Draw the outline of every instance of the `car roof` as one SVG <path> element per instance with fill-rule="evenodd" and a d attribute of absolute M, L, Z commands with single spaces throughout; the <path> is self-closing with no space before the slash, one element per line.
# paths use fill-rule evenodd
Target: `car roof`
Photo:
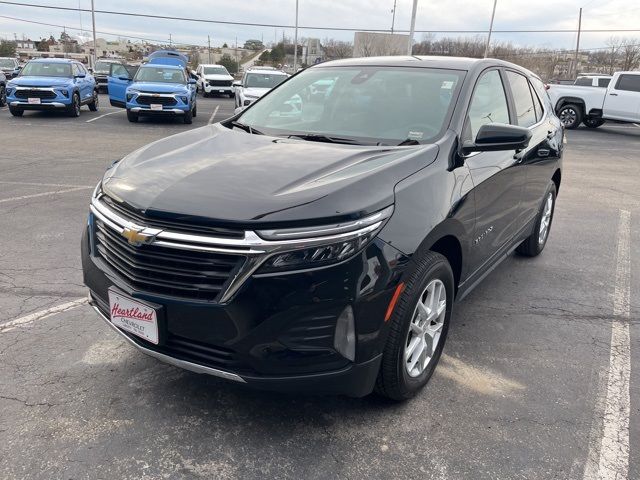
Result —
<path fill-rule="evenodd" d="M 484 68 L 492 66 L 503 66 L 529 72 L 525 68 L 505 61 L 491 58 L 483 59 L 465 57 L 431 56 L 381 56 L 379 57 L 372 57 L 345 59 L 326 62 L 311 66 L 310 68 L 321 68 L 333 66 L 388 66 L 449 69 L 464 70 L 470 70 L 478 68 Z"/>
<path fill-rule="evenodd" d="M 200 64 L 197 66 L 206 67 L 220 67 L 227 68 L 222 65 L 218 64 Z"/>
<path fill-rule="evenodd" d="M 288 75 L 287 73 L 279 70 L 271 69 L 265 69 L 253 68 L 255 69 L 250 69 L 246 71 L 246 73 L 250 73 L 269 74 L 284 75 Z"/>
<path fill-rule="evenodd" d="M 37 58 L 39 59 L 34 59 L 30 60 L 31 62 L 44 63 L 81 63 L 78 61 L 73 59 L 55 58 Z"/>
<path fill-rule="evenodd" d="M 153 63 L 145 63 L 141 65 L 140 64 L 140 68 L 153 67 L 159 67 L 178 70 L 184 70 L 184 67 L 176 65 L 167 64 Z"/>

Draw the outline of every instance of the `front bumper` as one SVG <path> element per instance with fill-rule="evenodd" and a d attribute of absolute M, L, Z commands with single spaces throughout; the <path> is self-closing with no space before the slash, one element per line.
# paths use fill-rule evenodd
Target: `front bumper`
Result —
<path fill-rule="evenodd" d="M 204 92 L 207 93 L 214 93 L 229 94 L 234 93 L 234 88 L 231 86 L 213 86 L 206 84 L 205 84 L 203 88 Z"/>
<path fill-rule="evenodd" d="M 31 104 L 27 102 L 23 101 L 13 100 L 8 99 L 8 103 L 11 107 L 18 108 L 25 110 L 51 110 L 62 109 L 68 107 L 68 104 L 56 101 L 51 101 L 43 102 L 39 104 Z"/>
<path fill-rule="evenodd" d="M 161 110 L 153 110 L 148 107 L 142 107 L 136 106 L 138 107 L 130 107 L 129 110 L 134 113 L 146 115 L 184 115 L 188 110 L 188 108 L 184 110 L 177 108 L 166 108 L 166 107 Z"/>
<path fill-rule="evenodd" d="M 362 397 L 372 391 L 378 371 L 388 327 L 384 320 L 386 309 L 408 260 L 392 247 L 376 239 L 362 252 L 346 262 L 319 270 L 250 277 L 229 301 L 224 304 L 157 294 L 131 285 L 95 252 L 90 241 L 92 226 L 91 217 L 82 242 L 82 257 L 84 281 L 90 290 L 91 303 L 103 319 L 131 344 L 146 354 L 179 367 L 264 389 L 295 392 L 343 394 Z M 109 320 L 108 289 L 115 289 L 132 298 L 158 307 L 159 344 L 155 345 L 114 327 Z M 356 343 L 355 359 L 351 362 L 336 350 L 334 343 L 338 318 L 348 305 L 353 308 Z"/>

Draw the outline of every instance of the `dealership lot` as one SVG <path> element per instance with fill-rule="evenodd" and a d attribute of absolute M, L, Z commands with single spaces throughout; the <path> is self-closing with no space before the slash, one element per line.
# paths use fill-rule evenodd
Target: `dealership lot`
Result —
<path fill-rule="evenodd" d="M 619 406 L 617 418 L 629 418 L 629 478 L 640 478 L 640 313 L 640 126 L 628 125 L 569 131 L 562 182 L 552 233 L 544 254 L 534 260 L 513 256 L 501 264 L 457 309 L 442 362 L 427 389 L 410 403 L 392 404 L 373 396 L 364 399 L 289 396 L 255 391 L 164 365 L 137 352 L 120 340 L 82 301 L 86 295 L 80 268 L 79 243 L 91 191 L 107 165 L 146 143 L 231 116 L 234 100 L 199 98 L 198 116 L 189 127 L 177 119 L 144 120 L 129 124 L 123 110 L 110 107 L 103 94 L 99 113 L 83 109 L 80 119 L 53 113 L 27 112 L 23 118 L 12 118 L 6 108 L 0 109 L 0 399 L 0 478 L 441 478 L 593 478 L 600 467 L 603 428 L 611 423 L 608 407 Z M 612 323 L 626 294 L 631 299 L 629 316 L 631 353 L 630 402 L 616 395 L 607 381 L 610 365 L 618 368 L 620 352 L 611 352 Z"/>

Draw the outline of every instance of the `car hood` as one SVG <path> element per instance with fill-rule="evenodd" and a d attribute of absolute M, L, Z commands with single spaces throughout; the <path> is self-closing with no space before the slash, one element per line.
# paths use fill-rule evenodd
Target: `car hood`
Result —
<path fill-rule="evenodd" d="M 20 76 L 12 79 L 12 85 L 17 86 L 49 87 L 66 86 L 72 83 L 72 79 L 63 77 L 30 76 Z"/>
<path fill-rule="evenodd" d="M 233 81 L 233 77 L 229 75 L 215 74 L 209 74 L 207 75 L 203 75 L 202 77 L 206 80 L 222 80 Z"/>
<path fill-rule="evenodd" d="M 253 228 L 264 225 L 312 224 L 338 218 L 356 218 L 376 211 L 393 203 L 395 184 L 435 160 L 439 148 L 435 145 L 400 147 L 338 145 L 251 134 L 217 124 L 196 129 L 152 143 L 130 154 L 106 172 L 102 185 L 103 191 L 112 198 L 150 216 L 202 219 L 230 227 L 247 226 Z"/>
<path fill-rule="evenodd" d="M 160 93 L 171 93 L 178 92 L 182 93 L 188 91 L 188 87 L 186 85 L 178 83 L 163 83 L 141 82 L 134 82 L 127 88 L 145 92 Z"/>
<path fill-rule="evenodd" d="M 246 96 L 261 97 L 271 90 L 271 88 L 256 88 L 253 87 L 249 88 L 243 88 L 242 92 Z"/>

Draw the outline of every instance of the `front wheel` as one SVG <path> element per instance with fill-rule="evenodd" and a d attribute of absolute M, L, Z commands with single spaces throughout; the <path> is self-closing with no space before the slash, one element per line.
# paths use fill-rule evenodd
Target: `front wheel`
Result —
<path fill-rule="evenodd" d="M 9 106 L 9 110 L 12 116 L 17 117 L 22 117 L 24 113 L 24 110 L 18 108 L 10 107 Z"/>
<path fill-rule="evenodd" d="M 136 123 L 138 122 L 139 118 L 138 114 L 134 113 L 129 110 L 127 110 L 127 118 L 129 122 Z"/>
<path fill-rule="evenodd" d="M 187 124 L 192 124 L 193 120 L 194 114 L 193 110 L 188 110 L 190 111 L 185 112 L 183 119 L 184 123 Z"/>
<path fill-rule="evenodd" d="M 574 104 L 567 104 L 558 109 L 558 116 L 562 123 L 565 128 L 570 129 L 576 129 L 580 124 L 582 120 L 582 109 Z"/>
<path fill-rule="evenodd" d="M 517 247 L 515 251 L 524 256 L 533 257 L 539 255 L 545 247 L 550 231 L 555 207 L 556 193 L 556 187 L 554 182 L 552 181 L 547 189 L 535 223 L 534 229 L 530 236 Z"/>
<path fill-rule="evenodd" d="M 79 117 L 80 115 L 80 108 L 81 108 L 79 95 L 75 92 L 72 97 L 72 103 L 67 108 L 67 115 L 71 117 Z"/>
<path fill-rule="evenodd" d="M 5 86 L 0 86 L 0 107 L 4 107 L 6 104 L 6 90 Z"/>
<path fill-rule="evenodd" d="M 391 317 L 391 324 L 376 384 L 377 393 L 395 400 L 405 400 L 411 398 L 427 384 L 439 361 L 444 345 L 452 312 L 454 293 L 454 279 L 452 270 L 446 258 L 440 254 L 428 251 L 419 258 L 412 272 L 407 280 Z"/>
<path fill-rule="evenodd" d="M 583 123 L 586 127 L 591 128 L 597 128 L 605 123 L 604 119 L 598 118 L 592 118 L 588 117 L 583 120 Z"/>

